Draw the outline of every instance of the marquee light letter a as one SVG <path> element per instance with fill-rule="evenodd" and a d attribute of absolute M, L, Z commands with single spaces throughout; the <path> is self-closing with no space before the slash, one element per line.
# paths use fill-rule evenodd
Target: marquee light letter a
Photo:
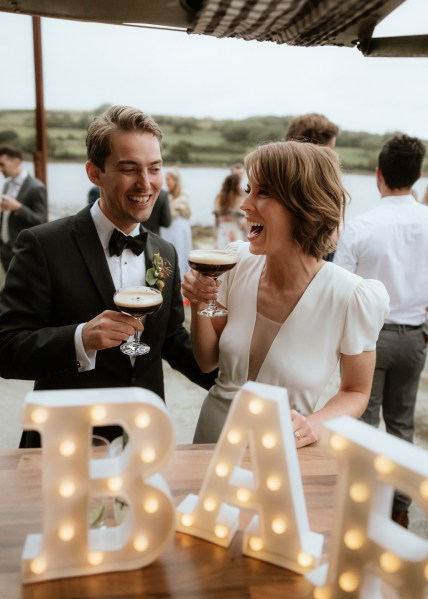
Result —
<path fill-rule="evenodd" d="M 240 390 L 233 401 L 199 496 L 190 495 L 178 506 L 177 523 L 178 530 L 207 540 L 225 547 L 229 545 L 238 527 L 239 506 L 257 511 L 244 534 L 243 547 L 244 554 L 302 573 L 309 571 L 318 562 L 321 552 L 323 537 L 310 531 L 308 521 L 286 389 L 248 381 Z M 253 471 L 239 467 L 248 443 L 253 467 Z"/>

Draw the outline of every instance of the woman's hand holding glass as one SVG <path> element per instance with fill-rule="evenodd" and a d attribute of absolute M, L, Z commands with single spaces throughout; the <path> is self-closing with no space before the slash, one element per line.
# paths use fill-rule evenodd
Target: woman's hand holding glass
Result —
<path fill-rule="evenodd" d="M 221 281 L 216 281 L 210 277 L 205 276 L 198 272 L 192 269 L 184 275 L 182 283 L 182 294 L 193 304 L 208 304 L 212 301 L 217 299 L 218 292 L 218 288 L 221 284 Z"/>
<path fill-rule="evenodd" d="M 236 253 L 225 250 L 193 250 L 189 253 L 188 262 L 192 270 L 211 279 L 213 283 L 217 286 L 217 278 L 221 275 L 234 268 L 237 261 Z M 225 308 L 217 306 L 216 301 L 216 297 L 206 297 L 212 290 L 205 282 L 205 290 L 200 285 L 199 292 L 201 294 L 196 296 L 197 298 L 202 297 L 202 301 L 208 302 L 208 306 L 204 309 L 198 310 L 198 315 L 211 318 L 225 316 L 229 313 Z M 195 301 L 188 297 L 191 301 Z"/>

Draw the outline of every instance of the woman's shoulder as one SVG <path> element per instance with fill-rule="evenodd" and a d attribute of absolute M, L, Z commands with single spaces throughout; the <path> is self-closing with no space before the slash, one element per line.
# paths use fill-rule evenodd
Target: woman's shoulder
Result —
<path fill-rule="evenodd" d="M 382 308 L 389 306 L 389 296 L 383 283 L 378 280 L 372 279 L 365 279 L 360 276 L 345 269 L 329 261 L 325 266 L 327 273 L 330 277 L 331 283 L 335 291 L 339 291 L 348 296 L 349 300 L 362 305 L 376 304 Z"/>

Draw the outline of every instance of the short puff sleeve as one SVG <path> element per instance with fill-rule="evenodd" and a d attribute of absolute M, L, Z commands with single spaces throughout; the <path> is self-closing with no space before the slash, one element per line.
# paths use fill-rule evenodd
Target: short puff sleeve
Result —
<path fill-rule="evenodd" d="M 384 286 L 380 281 L 368 279 L 362 279 L 355 289 L 348 306 L 345 322 L 343 335 L 340 346 L 340 353 L 347 355 L 357 355 L 365 351 L 370 351 L 375 349 L 379 333 L 389 312 L 389 296 Z"/>

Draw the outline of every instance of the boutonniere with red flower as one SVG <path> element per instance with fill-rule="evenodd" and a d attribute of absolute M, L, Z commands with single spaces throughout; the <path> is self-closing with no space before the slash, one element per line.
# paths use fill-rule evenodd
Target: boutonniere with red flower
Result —
<path fill-rule="evenodd" d="M 147 270 L 146 275 L 146 281 L 149 286 L 156 286 L 158 290 L 162 292 L 165 285 L 165 281 L 168 277 L 172 271 L 170 263 L 165 259 L 160 256 L 160 253 L 154 253 L 152 260 L 153 266 Z"/>

